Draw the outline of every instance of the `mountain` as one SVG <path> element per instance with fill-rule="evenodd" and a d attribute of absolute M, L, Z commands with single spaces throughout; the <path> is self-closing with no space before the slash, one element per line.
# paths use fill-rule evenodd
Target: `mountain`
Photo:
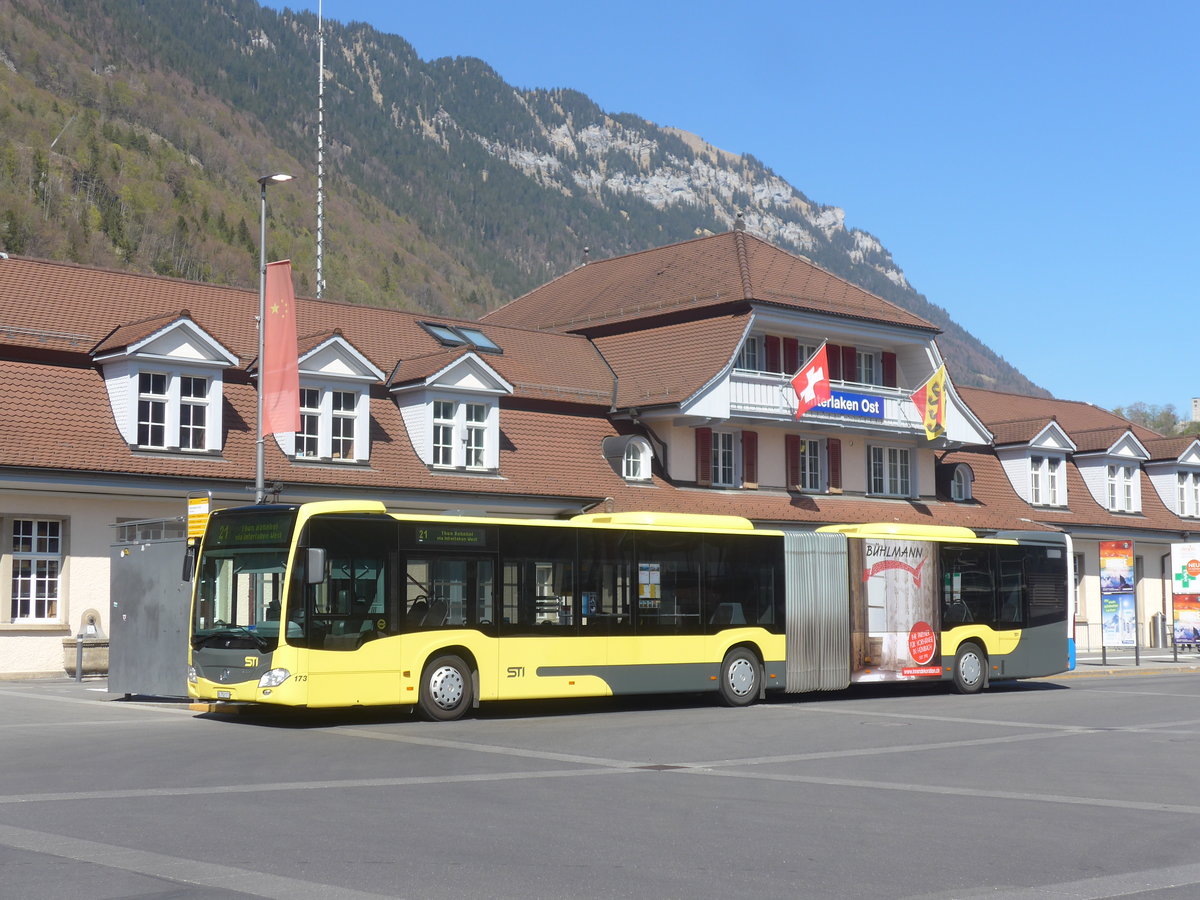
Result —
<path fill-rule="evenodd" d="M 842 209 L 815 203 L 752 156 L 727 153 L 686 132 L 663 128 L 630 113 L 611 114 L 574 90 L 515 90 L 478 58 L 421 60 L 406 41 L 363 24 L 325 21 L 324 297 L 473 318 L 583 262 L 729 229 L 740 212 L 749 230 L 941 326 L 941 348 L 958 383 L 1038 395 L 1047 395 L 915 289 L 880 241 L 863 230 L 846 228 Z M 292 257 L 301 293 L 316 294 L 317 17 L 265 9 L 252 0 L 7 0 L 0 41 L 0 244 L 13 253 L 252 287 L 257 285 L 260 174 L 294 172 L 297 182 L 270 188 L 267 250 L 272 258 Z"/>

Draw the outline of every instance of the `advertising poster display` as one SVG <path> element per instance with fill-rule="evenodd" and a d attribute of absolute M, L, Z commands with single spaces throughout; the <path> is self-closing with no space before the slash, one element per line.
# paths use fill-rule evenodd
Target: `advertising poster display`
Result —
<path fill-rule="evenodd" d="M 1135 647 L 1137 632 L 1136 603 L 1133 542 L 1129 540 L 1117 541 L 1103 541 L 1099 543 L 1102 628 L 1103 647 Z"/>
<path fill-rule="evenodd" d="M 1173 622 L 1174 641 L 1177 646 L 1192 650 L 1200 650 L 1200 543 L 1173 543 L 1171 547 Z"/>
<path fill-rule="evenodd" d="M 936 545 L 928 542 L 895 540 L 850 541 L 850 572 L 859 574 L 851 579 L 852 681 L 896 681 L 941 675 L 938 641 L 940 626 Z"/>

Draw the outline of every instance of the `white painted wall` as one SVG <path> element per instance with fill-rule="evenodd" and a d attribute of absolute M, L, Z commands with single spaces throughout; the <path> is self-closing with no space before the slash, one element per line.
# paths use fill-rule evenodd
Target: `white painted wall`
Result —
<path fill-rule="evenodd" d="M 112 525 L 119 519 L 160 519 L 186 514 L 186 500 L 148 500 L 131 496 L 51 494 L 29 491 L 0 491 L 0 516 L 58 518 L 66 521 L 64 580 L 58 624 L 11 625 L 10 589 L 3 592 L 4 601 L 0 613 L 0 678 L 33 675 L 66 677 L 63 666 L 63 638 L 73 636 L 80 630 L 83 613 L 90 608 L 99 611 L 104 635 L 110 635 L 109 568 L 110 546 L 117 536 Z M 6 564 L 4 572 L 7 579 L 11 571 Z"/>

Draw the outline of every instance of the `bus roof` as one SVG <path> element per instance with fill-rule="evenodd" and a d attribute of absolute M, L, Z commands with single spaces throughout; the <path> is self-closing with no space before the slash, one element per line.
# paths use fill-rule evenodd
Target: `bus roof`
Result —
<path fill-rule="evenodd" d="M 959 526 L 945 526 L 899 523 L 866 523 L 822 526 L 816 530 L 820 532 L 842 533 L 849 538 L 872 539 L 920 540 L 962 543 L 962 542 L 1013 545 L 1019 542 L 1011 539 L 981 538 L 971 529 Z"/>
<path fill-rule="evenodd" d="M 635 525 L 679 529 L 695 529 L 733 531 L 755 531 L 753 522 L 743 517 L 730 515 L 672 513 L 644 511 L 631 511 L 612 513 L 590 513 L 573 516 L 570 521 L 574 523 L 625 526 Z"/>

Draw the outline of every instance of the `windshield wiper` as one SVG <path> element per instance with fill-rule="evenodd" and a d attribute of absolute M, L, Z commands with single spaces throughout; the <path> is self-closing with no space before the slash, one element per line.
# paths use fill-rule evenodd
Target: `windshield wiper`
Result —
<path fill-rule="evenodd" d="M 234 634 L 249 638 L 260 651 L 268 650 L 271 641 L 246 626 L 221 623 L 214 623 L 214 629 L 206 635 L 195 637 L 194 646 L 201 646 L 228 634 Z"/>

